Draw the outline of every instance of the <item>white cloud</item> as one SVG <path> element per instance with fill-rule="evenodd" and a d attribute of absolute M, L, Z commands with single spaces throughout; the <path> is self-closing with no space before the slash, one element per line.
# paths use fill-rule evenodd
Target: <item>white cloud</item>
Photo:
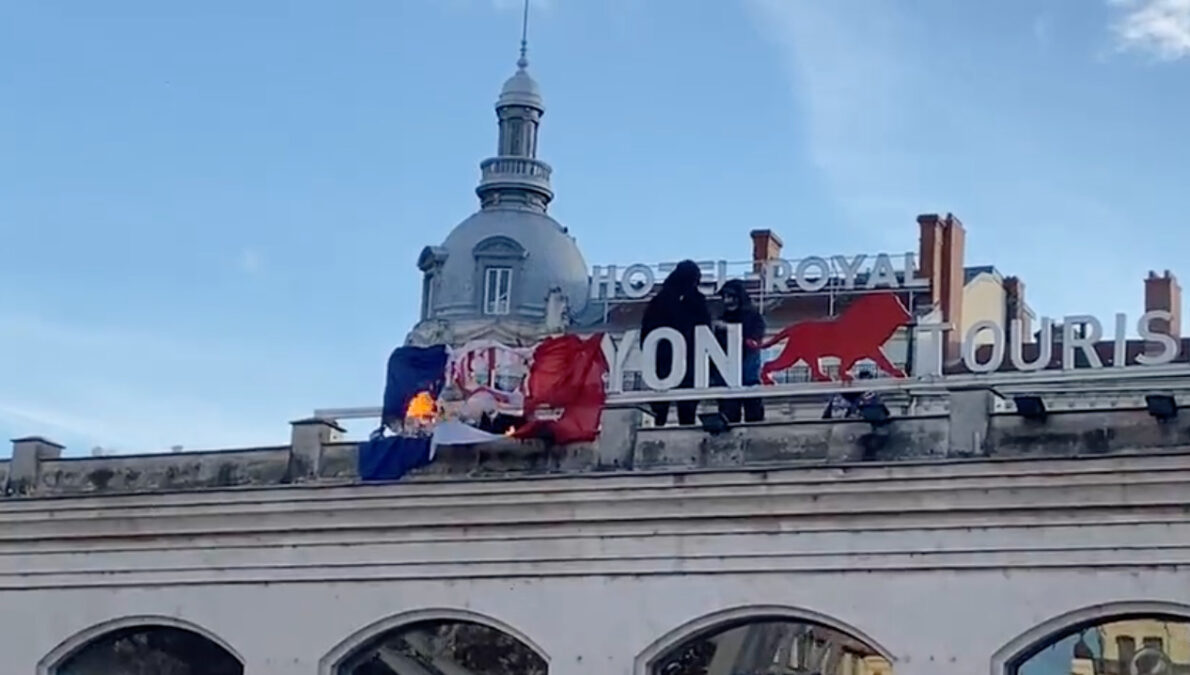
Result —
<path fill-rule="evenodd" d="M 1113 27 L 1122 49 L 1146 52 L 1161 60 L 1172 61 L 1190 56 L 1190 0 L 1109 0 L 1109 4 L 1119 7 L 1123 14 Z"/>

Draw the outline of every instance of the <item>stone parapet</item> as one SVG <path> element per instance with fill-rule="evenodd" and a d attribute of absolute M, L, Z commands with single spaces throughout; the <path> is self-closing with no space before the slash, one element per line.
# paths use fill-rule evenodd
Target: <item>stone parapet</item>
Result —
<path fill-rule="evenodd" d="M 888 464 L 968 458 L 1010 459 L 1168 453 L 1190 449 L 1190 416 L 1159 421 L 1142 408 L 1051 411 L 1043 421 L 992 410 L 987 392 L 974 391 L 954 405 L 949 413 L 894 417 L 885 426 L 857 420 L 807 420 L 737 425 L 716 435 L 697 427 L 641 427 L 641 413 L 630 408 L 605 412 L 603 432 L 598 442 L 556 446 L 539 441 L 504 439 L 483 445 L 438 447 L 434 461 L 401 479 L 406 482 L 481 480 L 535 476 L 773 468 L 827 465 Z M 315 419 L 293 422 L 293 442 L 288 446 L 213 451 L 97 457 L 60 457 L 62 447 L 41 437 L 15 440 L 13 460 L 0 463 L 0 483 L 7 498 L 194 491 L 238 487 L 269 487 L 301 483 L 335 485 L 358 483 L 358 443 L 342 440 L 342 428 L 330 421 Z"/>

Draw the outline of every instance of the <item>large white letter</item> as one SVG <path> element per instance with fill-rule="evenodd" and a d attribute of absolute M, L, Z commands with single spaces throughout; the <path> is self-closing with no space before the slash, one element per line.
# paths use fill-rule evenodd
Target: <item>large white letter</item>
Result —
<path fill-rule="evenodd" d="M 869 276 L 866 286 L 867 289 L 873 289 L 882 286 L 892 289 L 898 288 L 897 278 L 889 257 L 887 254 L 879 254 L 876 258 L 871 270 Z"/>
<path fill-rule="evenodd" d="M 681 334 L 673 328 L 663 327 L 653 330 L 645 339 L 642 346 L 642 378 L 647 388 L 663 392 L 679 385 L 685 376 L 687 346 Z M 663 380 L 659 378 L 656 366 L 656 356 L 658 343 L 663 340 L 668 341 L 672 348 L 672 366 L 669 376 Z"/>
<path fill-rule="evenodd" d="M 596 265 L 593 268 L 591 288 L 591 297 L 595 299 L 600 299 L 605 298 L 610 299 L 615 297 L 616 281 L 616 266 L 612 265 L 605 267 Z"/>
<path fill-rule="evenodd" d="M 742 387 L 742 325 L 737 323 L 727 324 L 727 350 L 723 349 L 710 328 L 706 326 L 696 326 L 695 332 L 694 361 L 694 387 L 699 388 L 706 388 L 710 386 L 709 378 L 710 364 L 713 363 L 723 377 L 727 387 Z"/>
<path fill-rule="evenodd" d="M 833 261 L 838 269 L 842 274 L 844 278 L 844 288 L 849 290 L 855 288 L 856 280 L 860 269 L 867 256 L 860 254 L 850 261 L 844 255 L 837 255 L 833 257 Z"/>
<path fill-rule="evenodd" d="M 1041 328 L 1038 346 L 1038 356 L 1031 362 L 1026 362 L 1023 357 L 1023 346 L 1025 339 L 1023 332 L 1023 320 L 1014 318 L 1011 323 L 1011 329 L 1010 362 L 1016 370 L 1025 372 L 1045 369 L 1051 361 L 1053 354 L 1053 320 L 1044 316 L 1041 320 Z"/>
<path fill-rule="evenodd" d="M 828 262 L 821 257 L 809 257 L 800 260 L 795 271 L 795 277 L 797 285 L 800 289 L 809 292 L 816 292 L 822 289 L 828 284 L 832 270 Z M 807 277 L 807 273 L 811 267 L 817 267 L 820 275 L 812 280 Z"/>
<path fill-rule="evenodd" d="M 962 358 L 967 368 L 973 373 L 983 373 L 996 371 L 1002 366 L 1005 350 L 1005 338 L 1003 329 L 997 322 L 990 320 L 982 320 L 972 325 L 964 337 L 962 345 Z M 984 329 L 992 333 L 991 356 L 987 362 L 980 364 L 977 359 L 977 348 L 976 339 Z"/>
<path fill-rule="evenodd" d="M 609 365 L 609 372 L 607 386 L 607 393 L 619 393 L 623 391 L 624 373 L 629 357 L 638 348 L 639 338 L 639 330 L 632 329 L 625 332 L 620 341 L 618 348 L 610 334 L 605 334 L 601 343 L 602 349 L 606 360 Z"/>
<path fill-rule="evenodd" d="M 1102 368 L 1102 363 L 1093 345 L 1102 338 L 1102 327 L 1100 323 L 1095 317 L 1087 315 L 1069 315 L 1064 318 L 1062 346 L 1062 366 L 1065 371 L 1075 368 L 1075 348 L 1081 348 L 1091 368 Z M 1079 324 L 1086 324 L 1090 329 L 1086 335 L 1078 338 L 1075 334 L 1075 330 Z"/>
<path fill-rule="evenodd" d="M 626 268 L 621 279 L 621 287 L 623 290 L 623 294 L 629 298 L 638 299 L 646 297 L 652 290 L 655 284 L 655 276 L 650 266 L 642 264 L 633 264 Z M 641 283 L 640 288 L 634 288 L 633 283 L 633 276 L 639 276 Z"/>
<path fill-rule="evenodd" d="M 913 376 L 933 375 L 938 376 L 943 374 L 943 345 L 945 338 L 945 333 L 954 329 L 950 323 L 920 323 L 912 326 L 916 343 L 914 353 Z"/>
<path fill-rule="evenodd" d="M 1157 355 L 1150 355 L 1146 353 L 1139 354 L 1136 361 L 1142 365 L 1159 365 L 1172 362 L 1178 355 L 1180 346 L 1177 340 L 1165 333 L 1154 331 L 1152 327 L 1152 321 L 1164 321 L 1168 326 L 1173 317 L 1170 312 L 1163 310 L 1154 310 L 1143 314 L 1138 323 L 1138 331 L 1143 341 L 1159 343 L 1162 347 L 1161 353 Z"/>
<path fill-rule="evenodd" d="M 1127 362 L 1127 316 L 1123 313 L 1116 313 L 1116 326 L 1112 366 L 1117 368 L 1126 366 Z"/>
<path fill-rule="evenodd" d="M 784 293 L 788 291 L 788 281 L 791 274 L 791 265 L 787 260 L 781 259 L 767 261 L 764 265 L 763 270 L 765 287 L 766 293 Z"/>
<path fill-rule="evenodd" d="M 903 286 L 906 288 L 928 288 L 930 284 L 930 279 L 918 276 L 920 271 L 916 265 L 915 254 L 907 252 L 904 256 L 904 273 Z"/>

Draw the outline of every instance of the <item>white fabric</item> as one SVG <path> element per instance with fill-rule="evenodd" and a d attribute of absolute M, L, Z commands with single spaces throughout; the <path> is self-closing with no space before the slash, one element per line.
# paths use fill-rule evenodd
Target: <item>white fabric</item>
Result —
<path fill-rule="evenodd" d="M 470 445 L 490 442 L 504 438 L 503 436 L 482 431 L 464 423 L 452 420 L 439 423 L 435 428 L 431 442 L 430 456 L 432 460 L 436 453 L 437 445 Z"/>

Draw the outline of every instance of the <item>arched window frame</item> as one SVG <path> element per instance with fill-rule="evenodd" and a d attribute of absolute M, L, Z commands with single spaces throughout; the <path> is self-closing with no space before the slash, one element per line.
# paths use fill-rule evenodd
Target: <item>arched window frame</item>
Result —
<path fill-rule="evenodd" d="M 1031 627 L 1000 648 L 993 656 L 990 671 L 991 675 L 1013 675 L 1030 659 L 1057 641 L 1075 632 L 1106 623 L 1131 619 L 1155 619 L 1190 623 L 1190 605 L 1178 603 L 1155 601 L 1127 601 L 1088 606 L 1068 612 Z"/>
<path fill-rule="evenodd" d="M 476 262 L 475 275 L 476 300 L 481 314 L 489 316 L 501 316 L 514 314 L 522 300 L 520 290 L 522 283 L 526 251 L 518 242 L 506 236 L 493 236 L 483 240 L 474 247 L 473 254 Z M 488 282 L 491 277 L 499 281 L 499 275 L 491 276 L 490 270 L 503 270 L 508 269 L 508 298 L 506 311 L 488 311 L 492 309 L 499 310 L 499 307 L 489 307 L 489 293 Z"/>
<path fill-rule="evenodd" d="M 693 619 L 658 638 L 635 657 L 633 675 L 652 675 L 655 666 L 672 650 L 689 641 L 705 635 L 751 623 L 774 621 L 785 621 L 819 625 L 846 634 L 870 647 L 895 667 L 897 662 L 892 653 L 879 642 L 858 628 L 827 615 L 804 609 L 782 605 L 748 605 L 725 609 Z"/>
<path fill-rule="evenodd" d="M 528 635 L 507 623 L 488 615 L 468 610 L 449 608 L 430 608 L 401 613 L 383 618 L 358 630 L 331 649 L 319 662 L 318 675 L 340 675 L 339 670 L 367 646 L 384 635 L 403 628 L 430 621 L 450 621 L 480 624 L 504 633 L 516 639 L 539 656 L 549 668 L 551 661 L 548 653 Z"/>
<path fill-rule="evenodd" d="M 61 642 L 38 662 L 36 675 L 55 675 L 60 667 L 81 651 L 96 641 L 112 633 L 132 628 L 143 628 L 148 629 L 158 627 L 188 631 L 204 638 L 226 651 L 244 667 L 247 663 L 239 651 L 219 635 L 197 624 L 182 619 L 160 615 L 136 615 L 116 618 L 91 626 L 72 635 Z"/>

